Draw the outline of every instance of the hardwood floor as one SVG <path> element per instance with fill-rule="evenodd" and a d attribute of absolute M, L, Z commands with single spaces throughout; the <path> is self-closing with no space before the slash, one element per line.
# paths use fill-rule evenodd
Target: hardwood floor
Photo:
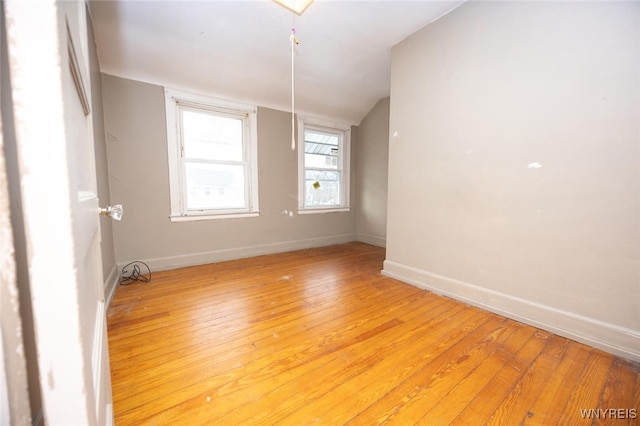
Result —
<path fill-rule="evenodd" d="M 383 249 L 359 243 L 349 244 L 273 255 L 154 273 L 151 282 L 120 286 L 108 312 L 108 324 L 115 420 L 117 425 L 215 425 L 268 424 L 301 425 L 318 423 L 331 425 L 420 424 L 509 424 L 524 425 L 583 424 L 640 424 L 640 365 L 604 352 L 382 276 Z M 601 419 L 584 420 L 580 410 L 620 409 L 612 420 L 612 412 L 594 411 Z"/>

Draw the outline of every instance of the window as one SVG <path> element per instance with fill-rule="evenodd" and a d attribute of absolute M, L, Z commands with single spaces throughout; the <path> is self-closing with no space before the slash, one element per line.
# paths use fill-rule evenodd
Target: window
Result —
<path fill-rule="evenodd" d="M 165 89 L 171 208 L 171 221 L 197 220 L 235 217 L 258 216 L 256 117 L 255 107 L 226 102 L 169 89 Z"/>
<path fill-rule="evenodd" d="M 336 211 L 349 211 L 349 173 L 350 131 L 348 126 L 337 127 L 333 125 L 324 125 L 319 122 L 303 120 L 299 122 L 299 140 L 304 141 L 299 147 L 299 206 L 301 214 L 308 213 Z"/>

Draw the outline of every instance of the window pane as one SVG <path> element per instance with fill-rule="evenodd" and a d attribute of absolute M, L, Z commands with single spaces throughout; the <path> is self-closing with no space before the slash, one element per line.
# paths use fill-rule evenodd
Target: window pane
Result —
<path fill-rule="evenodd" d="M 237 165 L 205 164 L 185 162 L 187 201 L 187 209 L 218 209 L 245 208 L 245 194 L 244 171 L 243 166 Z"/>
<path fill-rule="evenodd" d="M 313 130 L 305 130 L 305 168 L 323 168 L 338 169 L 339 143 L 339 136 L 334 134 L 321 132 Z"/>
<path fill-rule="evenodd" d="M 220 116 L 211 113 L 194 111 L 182 109 L 182 124 L 185 153 L 185 158 L 227 161 L 243 161 L 242 146 L 243 134 L 243 119 Z"/>
<path fill-rule="evenodd" d="M 328 207 L 340 205 L 340 172 L 336 171 L 305 170 L 305 198 L 304 203 L 305 207 Z"/>
<path fill-rule="evenodd" d="M 325 133 L 318 131 L 314 130 L 310 130 L 306 129 L 305 132 L 305 142 L 325 144 L 337 146 L 339 137 L 335 134 L 331 133 Z"/>
<path fill-rule="evenodd" d="M 305 154 L 305 167 L 310 168 L 321 168 L 338 169 L 338 159 L 337 155 L 325 155 L 309 154 Z"/>

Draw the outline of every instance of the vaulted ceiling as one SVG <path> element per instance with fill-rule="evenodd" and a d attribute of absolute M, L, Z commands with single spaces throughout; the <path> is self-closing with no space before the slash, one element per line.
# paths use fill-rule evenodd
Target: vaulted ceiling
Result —
<path fill-rule="evenodd" d="M 98 0 L 89 3 L 101 68 L 104 73 L 237 101 L 265 106 L 287 111 L 291 111 L 291 28 L 295 27 L 298 44 L 295 49 L 295 77 L 296 111 L 320 118 L 328 118 L 357 125 L 378 100 L 389 95 L 391 48 L 406 37 L 460 5 L 464 0 L 363 1 L 355 0 L 317 0 L 299 17 L 269 0 L 221 0 L 177 1 Z"/>

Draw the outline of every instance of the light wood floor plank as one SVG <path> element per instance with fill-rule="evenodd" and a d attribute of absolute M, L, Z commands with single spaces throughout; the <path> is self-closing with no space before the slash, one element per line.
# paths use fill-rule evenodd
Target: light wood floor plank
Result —
<path fill-rule="evenodd" d="M 606 382 L 607 374 L 611 366 L 613 356 L 600 351 L 593 351 L 584 368 L 581 375 L 578 380 L 582 385 L 574 389 L 563 412 L 558 419 L 561 423 L 567 423 L 573 421 L 580 416 L 581 410 L 602 408 L 598 404 L 603 388 Z"/>
<path fill-rule="evenodd" d="M 510 332 L 506 333 L 504 341 L 499 341 L 492 347 L 492 351 L 476 368 L 469 368 L 465 377 L 461 380 L 429 410 L 425 410 L 425 414 L 419 422 L 426 424 L 449 425 L 454 419 L 475 397 L 484 387 L 517 352 L 533 337 L 535 330 L 520 323 L 509 322 Z"/>
<path fill-rule="evenodd" d="M 550 335 L 548 344 L 543 352 L 530 364 L 525 373 L 508 394 L 492 414 L 490 423 L 498 425 L 513 424 L 522 424 L 525 418 L 529 418 L 533 414 L 528 410 L 533 404 L 547 382 L 554 372 L 563 356 L 565 355 L 568 344 L 567 340 L 556 336 Z"/>
<path fill-rule="evenodd" d="M 154 387 L 168 383 L 171 387 L 177 378 L 192 371 L 198 371 L 206 361 L 212 357 L 216 357 L 216 365 L 207 369 L 207 375 L 219 375 L 226 371 L 232 371 L 237 367 L 251 363 L 255 359 L 263 363 L 272 350 L 272 345 L 288 345 L 294 351 L 298 350 L 313 354 L 306 339 L 311 329 L 315 335 L 324 336 L 324 344 L 332 338 L 332 334 L 338 334 L 341 339 L 349 338 L 363 327 L 372 327 L 389 320 L 383 316 L 393 310 L 420 306 L 404 306 L 407 302 L 398 296 L 382 300 L 383 294 L 379 293 L 380 299 L 375 304 L 371 304 L 369 299 L 363 299 L 360 308 L 354 301 L 349 321 L 345 321 L 344 316 L 336 312 L 324 312 L 320 315 L 310 314 L 300 329 L 282 327 L 278 322 L 270 321 L 270 328 L 258 334 L 252 332 L 235 339 L 231 338 L 223 345 L 210 346 L 206 339 L 203 347 L 189 346 L 189 363 L 180 365 L 179 369 L 168 363 L 149 370 L 149 386 Z M 385 303 L 397 302 L 397 306 L 385 310 Z M 130 375 L 132 382 L 145 378 L 139 374 L 134 377 Z M 134 405 L 135 401 L 128 394 L 128 403 Z M 138 387 L 143 394 L 145 389 Z M 247 345 L 247 341 L 251 341 L 251 345 Z"/>
<path fill-rule="evenodd" d="M 296 363 L 287 367 L 286 372 L 273 371 L 250 383 L 253 389 L 259 388 L 265 391 L 257 398 L 252 398 L 250 392 L 235 386 L 235 382 L 230 382 L 220 390 L 217 400 L 225 408 L 218 413 L 219 417 L 209 417 L 205 418 L 215 422 L 220 416 L 226 424 L 239 424 L 267 421 L 277 423 L 288 413 L 295 412 L 301 409 L 305 410 L 310 402 L 325 395 L 338 384 L 343 382 L 356 375 L 366 371 L 375 361 L 379 362 L 385 358 L 385 354 L 389 356 L 413 336 L 409 333 L 402 339 L 397 339 L 398 333 L 403 327 L 408 331 L 407 322 L 396 321 L 391 328 L 397 333 L 386 333 L 382 330 L 371 329 L 364 335 L 355 336 L 354 340 L 346 341 L 341 346 L 329 345 L 324 352 L 307 360 L 296 355 Z M 367 344 L 371 338 L 377 338 L 378 346 L 376 351 L 372 352 L 364 363 L 360 356 L 361 346 Z M 436 313 L 452 307 L 445 302 L 430 308 Z M 426 311 L 417 310 L 416 316 L 427 315 Z M 326 371 L 336 371 L 337 374 L 327 375 Z M 198 415 L 194 413 L 196 420 Z M 231 410 L 225 411 L 232 406 Z"/>
<path fill-rule="evenodd" d="M 615 358 L 608 373 L 607 380 L 598 403 L 596 407 L 607 410 L 611 409 L 616 410 L 622 409 L 622 412 L 619 411 L 614 414 L 618 417 L 622 417 L 620 423 L 627 424 L 640 423 L 640 419 L 632 419 L 632 413 L 624 411 L 634 407 L 639 411 L 640 405 L 640 401 L 634 401 L 634 391 L 636 386 L 635 381 L 639 374 L 639 365 L 619 358 Z M 594 425 L 602 425 L 607 424 L 607 419 L 595 419 Z M 640 413 L 636 413 L 637 417 Z"/>
<path fill-rule="evenodd" d="M 377 364 L 370 367 L 365 373 L 352 378 L 331 390 L 335 398 L 325 398 L 312 401 L 305 407 L 304 411 L 299 411 L 285 418 L 287 424 L 300 424 L 309 415 L 316 421 L 326 424 L 343 424 L 353 418 L 355 413 L 362 411 L 383 395 L 394 389 L 409 378 L 421 371 L 421 366 L 439 352 L 444 353 L 449 349 L 449 345 L 440 346 L 438 341 L 431 345 L 415 345 L 414 351 L 403 350 L 403 353 L 385 358 Z M 461 341 L 471 334 L 480 335 L 492 329 L 499 323 L 498 319 L 489 318 L 477 313 L 466 320 L 446 326 L 449 332 L 439 337 L 445 341 L 452 343 Z M 350 406 L 348 411 L 340 410 L 340 404 L 347 400 Z"/>
<path fill-rule="evenodd" d="M 221 384 L 216 388 L 216 400 L 223 406 L 225 411 L 245 402 L 252 394 L 245 388 L 249 386 L 253 389 L 260 387 L 262 382 L 267 387 L 277 385 L 277 379 L 289 379 L 298 375 L 308 374 L 311 369 L 322 366 L 327 355 L 339 353 L 358 341 L 366 338 L 362 332 L 364 328 L 369 335 L 383 332 L 387 329 L 396 326 L 399 321 L 360 321 L 338 327 L 336 323 L 341 319 L 337 319 L 332 331 L 294 336 L 289 341 L 280 337 L 276 339 L 271 336 L 270 341 L 258 345 L 262 352 L 257 348 L 253 348 L 249 361 L 237 368 L 232 365 L 227 366 L 225 371 L 214 375 L 216 382 Z M 208 392 L 208 380 L 212 373 L 208 372 L 199 384 L 194 384 L 184 391 L 189 393 L 199 390 L 203 393 Z M 416 303 L 405 305 L 404 301 L 398 305 L 417 310 L 416 315 L 421 314 L 420 298 L 419 294 Z M 243 379 L 250 385 L 246 386 L 236 380 L 239 369 L 243 370 Z M 374 320 L 379 313 L 370 312 L 370 318 Z M 232 357 L 231 362 L 237 363 Z M 423 308 L 429 308 L 428 304 Z"/>
<path fill-rule="evenodd" d="M 516 384 L 521 380 L 529 365 L 534 362 L 547 345 L 549 340 L 547 334 L 540 332 L 536 332 L 518 352 L 508 362 L 503 365 L 497 373 L 451 423 L 452 424 L 466 425 L 473 424 L 488 424 L 492 419 L 491 415 L 510 393 Z"/>
<path fill-rule="evenodd" d="M 482 354 L 494 339 L 501 343 L 510 333 L 508 323 L 498 318 L 489 318 L 471 329 L 468 324 L 463 324 L 466 334 L 458 334 L 458 340 L 449 340 L 435 341 L 421 351 L 415 359 L 420 361 L 412 364 L 408 363 L 405 368 L 411 374 L 404 377 L 402 381 L 392 386 L 387 386 L 387 393 L 377 400 L 368 401 L 369 407 L 353 419 L 353 424 L 379 424 L 400 420 L 415 423 L 411 418 L 416 416 L 420 416 L 438 402 L 439 396 L 444 393 L 451 383 L 455 383 L 459 377 L 468 371 L 467 367 L 482 358 Z"/>
<path fill-rule="evenodd" d="M 119 287 L 108 313 L 108 324 L 115 425 L 301 425 L 315 423 L 335 425 L 405 424 L 580 424 L 579 408 L 638 408 L 640 397 L 640 365 L 380 275 L 385 250 L 357 242 L 342 245 L 291 252 L 154 273 L 151 282 Z M 607 419 L 594 424 L 609 424 Z"/>
<path fill-rule="evenodd" d="M 587 360 L 593 349 L 582 345 L 570 343 L 566 353 L 555 372 L 537 396 L 537 398 L 529 410 L 528 416 L 524 420 L 524 424 L 529 425 L 544 426 L 550 424 L 554 424 L 564 411 L 567 402 L 572 392 L 579 383 L 578 378 Z M 576 416 L 574 421 L 578 421 Z"/>
<path fill-rule="evenodd" d="M 394 333 L 386 333 L 375 336 L 375 350 L 371 351 L 366 363 L 362 363 L 362 347 L 373 343 L 363 340 L 349 347 L 344 351 L 337 351 L 333 353 L 331 359 L 332 365 L 342 365 L 346 368 L 338 370 L 339 374 L 327 376 L 324 371 L 332 371 L 327 363 L 317 370 L 317 374 L 312 377 L 299 376 L 296 381 L 288 381 L 285 387 L 278 389 L 276 394 L 268 396 L 262 403 L 267 407 L 276 406 L 280 400 L 279 409 L 274 412 L 265 411 L 265 420 L 274 421 L 280 421 L 289 414 L 308 406 L 310 402 L 318 399 L 342 384 L 363 373 L 368 373 L 368 369 L 373 365 L 377 365 L 388 357 L 394 357 L 404 346 L 409 345 L 414 341 L 423 337 L 425 328 L 437 324 L 445 313 L 459 312 L 456 307 L 451 305 L 444 299 L 434 299 L 426 311 L 416 310 L 417 315 L 405 316 L 403 321 L 394 329 Z M 249 421 L 251 417 L 246 418 L 248 413 L 248 406 L 243 406 L 233 412 L 234 419 Z M 292 398 L 283 398 L 288 392 L 291 396 L 292 389 L 296 389 Z"/>

